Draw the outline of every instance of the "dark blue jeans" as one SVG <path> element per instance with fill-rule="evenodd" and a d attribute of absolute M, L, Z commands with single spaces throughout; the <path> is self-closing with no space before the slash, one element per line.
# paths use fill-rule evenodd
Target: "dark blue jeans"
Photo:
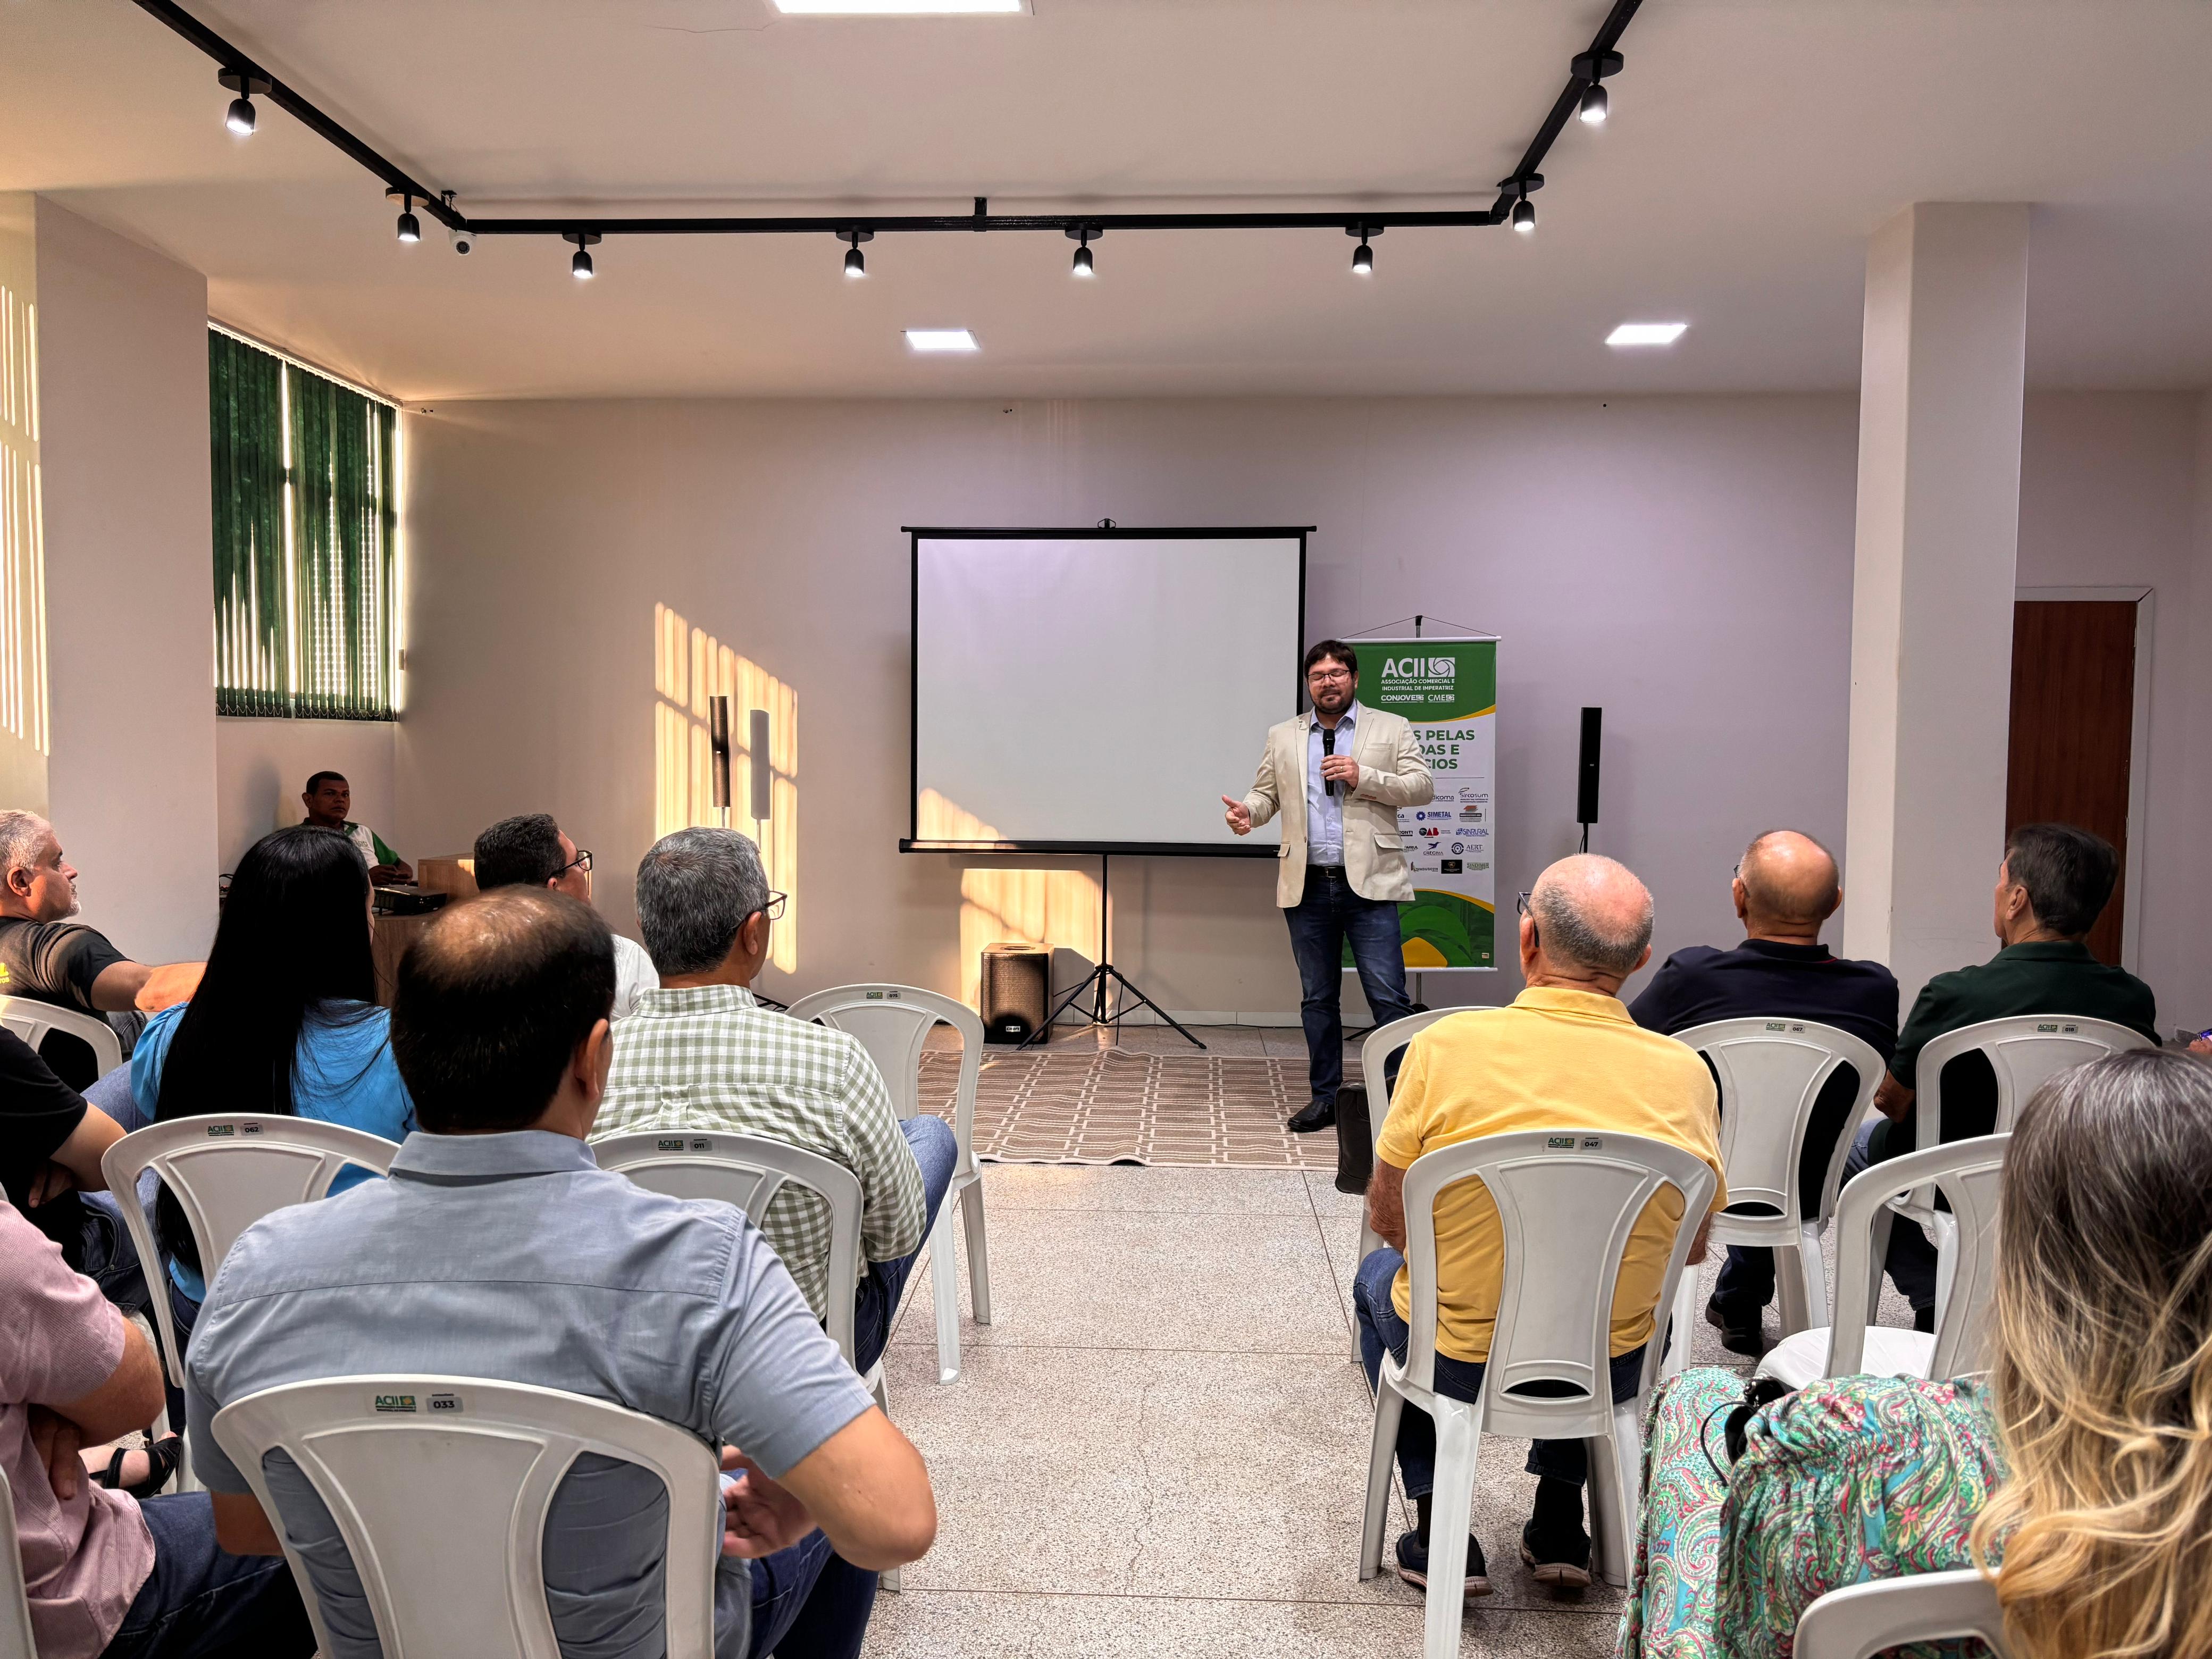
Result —
<path fill-rule="evenodd" d="M 779 1659 L 857 1659 L 877 1592 L 878 1575 L 855 1568 L 834 1553 L 826 1537 L 817 1530 L 790 1548 L 744 1564 L 726 1558 L 717 1583 L 718 1632 L 729 1628 L 728 1597 L 734 1594 L 739 1565 L 749 1569 L 751 1620 L 747 1651 L 750 1659 L 773 1654 Z"/>
<path fill-rule="evenodd" d="M 1367 1255 L 1358 1270 L 1352 1300 L 1358 1323 L 1362 1361 L 1371 1390 L 1377 1387 L 1382 1354 L 1387 1349 L 1394 1360 L 1402 1364 L 1411 1332 L 1395 1310 L 1390 1290 L 1404 1259 L 1398 1251 L 1385 1245 Z M 1407 1497 L 1419 1498 L 1433 1491 L 1436 1449 L 1433 1422 L 1425 1413 L 1408 1402 L 1401 1413 L 1395 1451 Z M 1581 1486 L 1587 1479 L 1587 1451 L 1582 1440 L 1534 1441 L 1525 1466 L 1529 1474 Z M 1446 1397 L 1471 1403 L 1479 1400 L 1485 1364 L 1450 1358 L 1439 1352 L 1435 1358 L 1436 1391 Z M 1634 1397 L 1640 1381 L 1645 1350 L 1643 1346 L 1610 1359 L 1611 1396 L 1615 1403 Z"/>
<path fill-rule="evenodd" d="M 154 1569 L 125 1613 L 124 1622 L 104 1651 L 103 1659 L 198 1659 L 248 1653 L 262 1659 L 305 1658 L 316 1651 L 313 1633 L 286 1560 L 281 1556 L 234 1556 L 222 1551 L 216 1540 L 211 1500 L 205 1492 L 155 1497 L 139 1504 L 155 1547 Z"/>
<path fill-rule="evenodd" d="M 1939 1268 L 1939 1254 L 1921 1225 L 1901 1216 L 1893 1216 L 1884 1266 L 1890 1278 L 1917 1314 L 1935 1308 Z M 1872 1139 L 1880 1121 L 1863 1129 L 1846 1158 L 1844 1175 L 1845 1182 L 1881 1160 L 1873 1157 Z"/>
<path fill-rule="evenodd" d="M 925 1206 L 924 1242 L 913 1253 L 892 1261 L 869 1264 L 855 1291 L 854 1366 L 864 1376 L 881 1357 L 908 1279 L 945 1200 L 958 1157 L 953 1128 L 942 1119 L 920 1114 L 902 1122 L 902 1130 L 921 1170 Z"/>
<path fill-rule="evenodd" d="M 1343 947 L 1346 940 L 1376 1026 L 1412 1014 L 1407 994 L 1398 902 L 1364 899 L 1353 891 L 1342 867 L 1309 865 L 1301 902 L 1285 910 L 1302 985 L 1302 1023 L 1309 1052 L 1311 1099 L 1334 1103 L 1342 1081 L 1343 1050 L 1340 995 Z"/>

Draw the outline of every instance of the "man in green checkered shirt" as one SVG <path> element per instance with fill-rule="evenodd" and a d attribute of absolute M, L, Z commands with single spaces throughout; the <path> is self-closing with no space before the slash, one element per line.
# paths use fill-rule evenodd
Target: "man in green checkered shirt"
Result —
<path fill-rule="evenodd" d="M 640 927 L 660 981 L 617 1028 L 611 1073 L 593 1136 L 676 1128 L 769 1138 L 830 1158 L 857 1175 L 865 1195 L 860 1249 L 867 1265 L 855 1295 L 855 1365 L 864 1375 L 879 1357 L 908 1278 L 949 1186 L 957 1152 L 951 1127 L 927 1114 L 900 1122 L 875 1063 L 854 1036 L 761 1007 L 748 988 L 767 958 L 770 930 L 786 900 L 768 889 L 755 843 L 736 831 L 695 827 L 662 838 L 641 861 L 635 884 Z M 762 1228 L 818 1317 L 826 1309 L 830 1212 L 823 1199 L 789 1184 L 769 1204 Z"/>

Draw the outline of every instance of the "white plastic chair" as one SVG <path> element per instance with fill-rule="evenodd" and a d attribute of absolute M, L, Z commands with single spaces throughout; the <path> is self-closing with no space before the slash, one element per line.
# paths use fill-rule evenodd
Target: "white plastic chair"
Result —
<path fill-rule="evenodd" d="M 0 1469 L 0 1659 L 39 1659 L 33 1632 L 13 1508 L 12 1492 L 4 1471 Z"/>
<path fill-rule="evenodd" d="M 1795 1659 L 1870 1659 L 1878 1652 L 1916 1644 L 1978 1637 L 2000 1659 L 2009 1659 L 1995 1583 L 1972 1568 L 1865 1582 L 1827 1592 L 1806 1607 L 1796 1626 L 1793 1646 Z"/>
<path fill-rule="evenodd" d="M 769 1139 L 709 1132 L 655 1130 L 617 1134 L 590 1143 L 599 1168 L 623 1174 L 641 1187 L 672 1197 L 728 1203 L 760 1225 L 776 1194 L 787 1183 L 794 1183 L 822 1197 L 831 1210 L 831 1243 L 826 1281 L 824 1327 L 849 1364 L 854 1364 L 854 1298 L 860 1270 L 860 1239 L 864 1197 L 860 1180 L 851 1170 L 825 1157 Z M 888 1417 L 887 1385 L 880 1357 L 861 1380 Z M 895 1570 L 880 1576 L 884 1589 L 898 1591 L 901 1575 Z"/>
<path fill-rule="evenodd" d="M 1765 1247 L 1778 1253 L 1777 1281 L 1784 1334 L 1805 1330 L 1824 1317 L 1828 1292 L 1820 1236 L 1833 1210 L 1844 1164 L 1883 1075 L 1884 1062 L 1869 1043 L 1820 1022 L 1789 1018 L 1747 1018 L 1711 1022 L 1678 1032 L 1676 1038 L 1707 1058 L 1717 1076 L 1721 1110 L 1719 1134 L 1729 1206 L 1712 1218 L 1711 1244 Z M 1859 1086 L 1831 1154 L 1816 1213 L 1804 1212 L 1799 1177 L 1802 1157 L 1814 1106 L 1832 1073 L 1844 1064 L 1852 1067 Z M 1686 1362 L 1688 1333 L 1697 1316 L 1697 1275 L 1685 1275 L 1675 1309 L 1676 1331 L 1683 1335 L 1669 1355 L 1663 1373 L 1672 1376 Z M 1771 1214 L 1741 1213 L 1750 1204 L 1764 1206 Z"/>
<path fill-rule="evenodd" d="M 957 1274 L 951 1220 L 957 1200 L 964 1229 L 972 1311 L 979 1326 L 992 1323 L 983 1194 L 972 1148 L 973 1121 L 983 1048 L 983 1028 L 978 1014 L 954 999 L 919 988 L 885 983 L 848 985 L 809 994 L 789 1006 L 788 1017 L 844 1030 L 860 1041 L 880 1070 L 902 1122 L 920 1112 L 919 1070 L 927 1036 L 937 1023 L 951 1024 L 960 1034 L 963 1043 L 953 1121 L 957 1153 L 954 1173 L 929 1237 L 941 1383 L 957 1381 L 960 1367 Z"/>
<path fill-rule="evenodd" d="M 1916 1146 L 1933 1146 L 1942 1143 L 1942 1080 L 1950 1061 L 1974 1050 L 1983 1051 L 1995 1076 L 1996 1100 L 1993 1133 L 2009 1133 L 2018 1111 L 2043 1084 L 2057 1073 L 2112 1053 L 2154 1047 L 2137 1031 L 2108 1021 L 2061 1015 L 2030 1015 L 1986 1021 L 1945 1033 L 1924 1044 L 1916 1066 Z M 1936 1207 L 1932 1194 L 1923 1190 L 1891 1205 L 1892 1211 L 1931 1231 L 1940 1256 L 1951 1228 L 1950 1218 Z M 1887 1216 L 1877 1221 L 1877 1273 L 1886 1255 L 1891 1221 Z M 1939 1281 L 1938 1310 L 1950 1293 L 1948 1272 Z"/>
<path fill-rule="evenodd" d="M 184 1366 L 169 1300 L 167 1271 L 145 1206 L 136 1199 L 139 1176 L 151 1169 L 175 1197 L 191 1231 L 206 1279 L 210 1281 L 240 1233 L 275 1210 L 323 1198 L 341 1170 L 356 1165 L 385 1176 L 398 1150 L 398 1144 L 343 1126 L 281 1115 L 240 1114 L 224 1116 L 193 1116 L 149 1126 L 118 1139 L 103 1155 L 100 1166 L 137 1250 L 173 1386 L 184 1387 Z M 177 1491 L 194 1489 L 187 1463 L 180 1462 Z"/>
<path fill-rule="evenodd" d="M 1412 1316 L 1405 1364 L 1383 1355 L 1376 1395 L 1359 1572 L 1364 1581 L 1379 1571 L 1399 1422 L 1406 1404 L 1426 1411 L 1434 1422 L 1437 1454 L 1431 1528 L 1425 1644 L 1429 1659 L 1454 1659 L 1459 1651 L 1466 1547 L 1481 1435 L 1589 1442 L 1594 1558 L 1606 1583 L 1625 1587 L 1638 1521 L 1643 1413 L 1657 1375 L 1664 1328 L 1654 1328 L 1635 1396 L 1615 1406 L 1609 1378 L 1613 1300 L 1623 1251 L 1646 1205 L 1664 1186 L 1676 1188 L 1684 1206 L 1654 1310 L 1662 1321 L 1696 1231 L 1716 1188 L 1713 1170 L 1694 1154 L 1659 1140 L 1607 1131 L 1563 1128 L 1482 1137 L 1422 1154 L 1407 1172 L 1404 1190 Z M 1445 1188 L 1479 1179 L 1497 1204 L 1503 1254 L 1502 1291 L 1478 1404 L 1439 1396 L 1434 1390 L 1437 1300 L 1434 1205 Z M 1577 1391 L 1571 1398 L 1517 1393 L 1534 1382 L 1566 1382 Z"/>
<path fill-rule="evenodd" d="M 549 1389 L 466 1376 L 362 1375 L 282 1385 L 238 1400 L 216 1413 L 211 1430 L 273 1522 L 281 1514 L 263 1474 L 264 1455 L 279 1448 L 291 1457 L 327 1506 L 358 1574 L 383 1652 L 409 1657 L 470 1655 L 470 1659 L 561 1659 L 546 1601 L 541 1553 L 546 1514 L 565 1474 L 580 1455 L 596 1455 L 643 1467 L 664 1482 L 669 1497 L 665 1540 L 665 1651 L 681 1659 L 704 1659 L 713 1652 L 714 1583 L 721 1528 L 717 1457 L 695 1433 L 617 1406 Z M 307 1568 L 287 1538 L 285 1549 L 322 1653 L 335 1652 Z"/>
<path fill-rule="evenodd" d="M 114 1028 L 100 1017 L 31 998 L 0 996 L 0 1026 L 15 1034 L 35 1051 L 50 1032 L 60 1032 L 80 1039 L 92 1048 L 100 1076 L 104 1076 L 124 1062 L 120 1038 Z"/>
<path fill-rule="evenodd" d="M 1767 1352 L 1756 1373 L 1799 1389 L 1822 1376 L 1869 1374 L 1949 1379 L 1982 1368 L 1985 1326 L 1995 1299 L 2002 1163 L 2011 1136 L 2002 1134 L 1958 1141 L 1903 1156 L 1863 1171 L 1843 1189 L 1836 1213 L 1838 1265 L 1831 1326 L 1796 1333 Z M 1933 1334 L 1873 1325 L 1881 1265 L 1877 1244 L 1887 1231 L 1878 1226 L 1895 1194 L 1923 1185 L 1940 1189 L 1949 1204 L 1954 1225 L 1944 1245 L 1953 1291 L 1940 1309 Z"/>
<path fill-rule="evenodd" d="M 1361 1076 L 1367 1091 L 1370 1142 L 1379 1158 L 1379 1142 L 1390 1101 L 1389 1060 L 1394 1054 L 1407 1048 L 1417 1035 L 1446 1016 L 1469 1010 L 1456 1006 L 1420 1012 L 1376 1028 L 1362 1041 L 1360 1051 Z M 1358 1253 L 1352 1266 L 1354 1273 L 1369 1254 L 1382 1243 L 1367 1224 L 1363 1208 Z M 1352 1338 L 1352 1358 L 1361 1358 L 1356 1324 Z"/>

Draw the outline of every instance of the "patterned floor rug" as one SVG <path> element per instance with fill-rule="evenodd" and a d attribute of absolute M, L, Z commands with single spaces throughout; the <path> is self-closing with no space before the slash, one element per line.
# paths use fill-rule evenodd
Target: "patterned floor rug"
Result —
<path fill-rule="evenodd" d="M 1285 1120 L 1306 1100 L 1305 1064 L 1278 1059 L 1140 1054 L 1110 1049 L 996 1054 L 987 1060 L 979 1079 L 974 1136 L 976 1158 L 1006 1163 L 1133 1163 L 1170 1165 L 1334 1168 L 1334 1134 L 1291 1135 Z M 957 1080 L 958 1053 L 931 1050 L 921 1058 L 921 1085 L 926 1109 L 948 1112 Z"/>

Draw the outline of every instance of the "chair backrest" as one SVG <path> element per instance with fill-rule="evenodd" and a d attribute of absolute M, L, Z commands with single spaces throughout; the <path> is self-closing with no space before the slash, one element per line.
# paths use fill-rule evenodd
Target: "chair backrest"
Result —
<path fill-rule="evenodd" d="M 1985 1342 L 1996 1291 L 2002 1164 L 2011 1137 L 2007 1133 L 1956 1141 L 1911 1153 L 1865 1170 L 1844 1188 L 1835 1217 L 1838 1256 L 1828 1359 L 1823 1376 L 1856 1374 L 1863 1367 L 1867 1326 L 1872 1323 L 1878 1285 L 1871 1242 L 1875 1221 L 1891 1198 L 1926 1182 L 1936 1186 L 1950 1205 L 1954 1233 L 1952 1287 L 1937 1328 L 1929 1377 L 1943 1380 L 1979 1370 L 1986 1364 Z"/>
<path fill-rule="evenodd" d="M 1821 1218 L 1802 1215 L 1799 1165 L 1814 1104 L 1838 1066 L 1850 1065 L 1857 1078 L 1857 1095 L 1831 1157 L 1822 1194 L 1821 1217 L 1830 1211 L 1857 1124 L 1872 1101 L 1884 1069 L 1881 1055 L 1866 1042 L 1832 1026 L 1808 1020 L 1753 1018 L 1713 1021 L 1677 1033 L 1678 1039 L 1707 1058 L 1718 1079 L 1721 1109 L 1720 1142 L 1731 1208 L 1751 1202 L 1769 1206 L 1793 1224 Z"/>
<path fill-rule="evenodd" d="M 860 1240 L 864 1199 L 860 1181 L 854 1172 L 828 1158 L 769 1139 L 727 1133 L 679 1130 L 647 1130 L 610 1136 L 590 1143 L 599 1169 L 623 1173 L 640 1186 L 672 1197 L 729 1203 L 760 1225 L 775 1194 L 788 1182 L 817 1194 L 830 1206 L 831 1241 L 827 1276 L 825 1328 L 850 1364 L 854 1358 L 854 1298 L 861 1267 Z"/>
<path fill-rule="evenodd" d="M 149 1126 L 116 1140 L 102 1157 L 102 1170 L 156 1293 L 151 1298 L 174 1383 L 184 1381 L 167 1295 L 160 1293 L 161 1259 L 144 1206 L 132 1200 L 142 1172 L 151 1169 L 175 1197 L 191 1231 L 205 1277 L 210 1280 L 240 1234 L 255 1222 L 277 1209 L 323 1198 L 337 1175 L 349 1164 L 386 1175 L 398 1146 L 350 1127 L 280 1115 L 240 1114 L 187 1117 Z"/>
<path fill-rule="evenodd" d="M 0 1659 L 39 1659 L 32 1629 L 13 1505 L 12 1492 L 4 1471 L 0 1469 Z"/>
<path fill-rule="evenodd" d="M 264 1455 L 277 1448 L 288 1454 L 326 1504 L 358 1574 L 384 1654 L 393 1659 L 468 1654 L 474 1659 L 561 1659 L 547 1605 L 542 1562 L 545 1516 L 562 1478 L 579 1455 L 595 1455 L 640 1466 L 662 1479 L 669 1495 L 665 1540 L 665 1653 L 706 1656 L 714 1649 L 713 1600 L 720 1529 L 717 1456 L 696 1434 L 607 1402 L 538 1387 L 467 1376 L 362 1375 L 288 1384 L 246 1396 L 216 1413 L 211 1429 L 272 1520 L 280 1514 L 262 1469 Z M 324 1653 L 335 1652 L 307 1568 L 287 1541 L 287 1553 Z"/>
<path fill-rule="evenodd" d="M 1368 1095 L 1370 1137 L 1377 1145 L 1388 1112 L 1390 1095 L 1388 1063 L 1391 1055 L 1408 1047 L 1416 1035 L 1451 1014 L 1471 1012 L 1468 1007 L 1452 1006 L 1418 1012 L 1375 1028 L 1361 1042 L 1361 1071 Z"/>
<path fill-rule="evenodd" d="M 1995 1583 L 1977 1570 L 1969 1569 L 1869 1581 L 1826 1593 L 1806 1607 L 1796 1626 L 1792 1650 L 1796 1659 L 1869 1659 L 1879 1651 L 1923 1643 L 1978 1637 L 1999 1659 L 2008 1658 Z"/>
<path fill-rule="evenodd" d="M 963 1045 L 957 1093 L 955 1131 L 961 1153 L 960 1176 L 971 1169 L 972 1123 L 983 1049 L 983 1027 L 977 1013 L 951 997 L 916 987 L 880 983 L 846 985 L 808 994 L 788 1006 L 788 1018 L 820 1023 L 853 1035 L 867 1051 L 883 1076 L 902 1121 L 919 1112 L 919 1063 L 929 1030 L 938 1023 L 951 1024 L 960 1032 Z"/>
<path fill-rule="evenodd" d="M 1502 1236 L 1503 1282 L 1482 1390 L 1484 1424 L 1492 1431 L 1536 1438 L 1578 1438 L 1604 1431 L 1613 1414 L 1609 1357 L 1613 1294 L 1624 1249 L 1648 1202 L 1666 1186 L 1680 1193 L 1684 1209 L 1654 1312 L 1663 1322 L 1694 1234 L 1715 1190 L 1715 1174 L 1702 1158 L 1668 1142 L 1606 1130 L 1562 1127 L 1481 1137 L 1424 1153 L 1407 1170 L 1404 1192 L 1412 1305 L 1406 1376 L 1419 1387 L 1432 1388 L 1437 1303 L 1434 1210 L 1439 1193 L 1464 1180 L 1480 1180 L 1497 1205 Z M 1656 1374 L 1662 1345 L 1656 1334 L 1647 1349 L 1639 1395 L 1648 1392 Z M 1569 1397 L 1540 1397 L 1520 1392 L 1531 1384 L 1563 1384 L 1577 1391 Z"/>
<path fill-rule="evenodd" d="M 2045 1081 L 2059 1072 L 2111 1053 L 2154 1047 L 2139 1032 L 2109 1021 L 2063 1015 L 2008 1017 L 1962 1027 L 1930 1040 L 1922 1048 L 1916 1067 L 1918 1140 L 1935 1145 L 1941 1139 L 1942 1071 L 1948 1062 L 1972 1050 L 1985 1054 L 1996 1079 L 1996 1114 L 1992 1131 L 2004 1133 L 2012 1128 L 2018 1111 Z"/>
<path fill-rule="evenodd" d="M 34 1050 L 40 1048 L 48 1032 L 61 1032 L 82 1040 L 92 1048 L 99 1073 L 103 1076 L 123 1063 L 120 1037 L 113 1027 L 100 1017 L 30 998 L 0 996 L 0 1026 L 12 1032 Z"/>

